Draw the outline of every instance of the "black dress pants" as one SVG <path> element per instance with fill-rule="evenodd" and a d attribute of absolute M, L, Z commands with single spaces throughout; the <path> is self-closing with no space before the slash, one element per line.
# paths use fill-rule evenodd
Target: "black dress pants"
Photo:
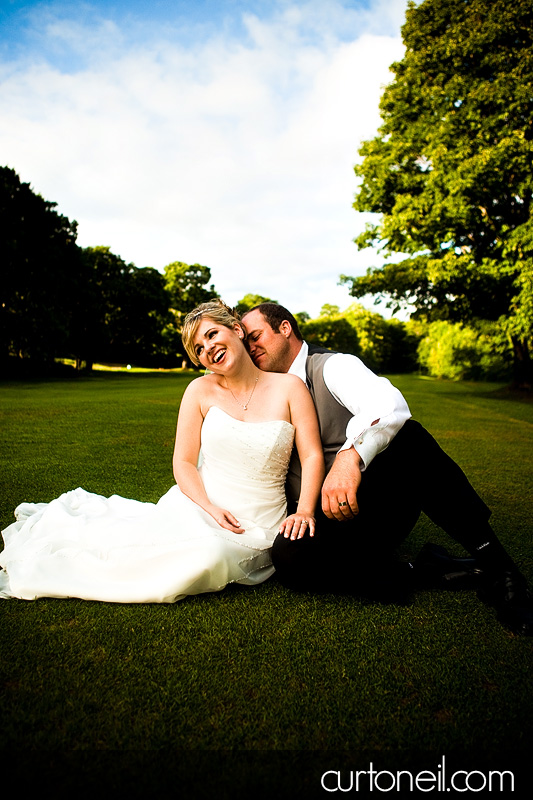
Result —
<path fill-rule="evenodd" d="M 388 583 L 396 566 L 394 553 L 399 544 L 406 538 L 423 512 L 454 539 L 468 549 L 476 530 L 486 530 L 491 512 L 472 487 L 461 468 L 446 454 L 427 430 L 415 420 L 408 420 L 386 449 L 377 456 L 363 473 L 358 495 L 359 514 L 353 519 L 341 522 L 330 520 L 318 509 L 315 536 L 292 541 L 279 535 L 274 542 L 272 556 L 278 579 L 286 586 L 296 589 L 357 592 L 368 594 L 368 588 L 379 582 Z"/>

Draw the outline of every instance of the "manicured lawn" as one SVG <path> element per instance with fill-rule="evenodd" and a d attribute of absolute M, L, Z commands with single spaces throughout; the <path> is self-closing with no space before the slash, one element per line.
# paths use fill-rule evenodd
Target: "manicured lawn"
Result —
<path fill-rule="evenodd" d="M 473 592 L 417 594 L 409 606 L 385 606 L 332 595 L 318 596 L 286 592 L 274 579 L 256 588 L 233 587 L 218 594 L 190 598 L 174 605 L 117 605 L 76 600 L 0 601 L 1 747 L 15 751 L 67 751 L 139 753 L 135 764 L 143 763 L 143 751 L 181 752 L 171 763 L 187 763 L 182 752 L 212 750 L 211 771 L 228 750 L 232 757 L 231 779 L 225 790 L 220 772 L 218 797 L 233 796 L 247 764 L 263 774 L 258 758 L 278 751 L 275 769 L 288 774 L 311 797 L 320 763 L 337 770 L 332 760 L 353 759 L 373 752 L 374 760 L 399 758 L 400 766 L 421 752 L 435 770 L 435 756 L 454 754 L 476 760 L 514 751 L 525 755 L 533 740 L 533 641 L 506 632 Z M 98 373 L 85 379 L 0 384 L 1 454 L 0 524 L 9 525 L 14 507 L 23 500 L 46 501 L 78 485 L 100 494 L 118 494 L 154 501 L 172 485 L 171 460 L 177 409 L 190 375 Z M 529 579 L 533 579 L 533 548 L 531 532 L 533 469 L 533 405 L 511 397 L 494 384 L 443 383 L 413 376 L 394 377 L 415 415 L 463 467 L 492 510 L 494 527 Z M 427 519 L 422 518 L 404 546 L 403 554 L 414 556 L 425 540 L 451 544 Z M 309 757 L 308 751 L 316 751 L 299 775 L 290 770 L 291 759 Z M 190 769 L 205 769 L 198 759 Z M 272 766 L 263 766 L 272 779 Z"/>

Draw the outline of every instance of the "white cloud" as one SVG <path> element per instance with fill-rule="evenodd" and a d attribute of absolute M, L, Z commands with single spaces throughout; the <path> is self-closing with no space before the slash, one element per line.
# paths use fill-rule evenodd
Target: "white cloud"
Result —
<path fill-rule="evenodd" d="M 244 20 L 248 38 L 240 40 L 219 34 L 185 47 L 162 30 L 158 39 L 130 42 L 125 32 L 108 20 L 87 29 L 70 21 L 54 20 L 46 35 L 89 58 L 79 71 L 63 72 L 49 63 L 26 61 L 4 67 L 0 91 L 0 145 L 5 161 L 47 199 L 57 201 L 61 212 L 79 221 L 79 245 L 105 244 L 129 262 L 162 268 L 173 259 L 209 265 L 216 287 L 231 304 L 250 291 L 274 297 L 294 309 L 316 314 L 324 302 L 348 305 L 347 290 L 336 285 L 340 273 L 359 274 L 375 260 L 371 253 L 358 253 L 351 240 L 365 224 L 350 207 L 356 187 L 353 168 L 360 140 L 373 136 L 379 124 L 378 103 L 381 86 L 390 80 L 389 64 L 403 55 L 399 35 L 377 35 L 388 11 L 395 21 L 404 0 L 374 1 L 362 20 L 351 10 L 334 1 L 282 4 L 279 13 L 267 20 L 248 15 Z M 353 38 L 345 34 L 353 25 Z"/>

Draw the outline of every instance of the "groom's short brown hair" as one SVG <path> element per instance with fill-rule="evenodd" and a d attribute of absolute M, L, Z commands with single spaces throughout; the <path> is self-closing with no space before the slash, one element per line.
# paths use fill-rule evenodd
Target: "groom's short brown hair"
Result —
<path fill-rule="evenodd" d="M 264 302 L 248 310 L 243 313 L 243 317 L 252 311 L 259 310 L 274 332 L 279 332 L 281 323 L 285 320 L 289 322 L 296 337 L 300 341 L 304 340 L 299 329 L 298 323 L 292 314 L 284 306 L 271 302 Z"/>

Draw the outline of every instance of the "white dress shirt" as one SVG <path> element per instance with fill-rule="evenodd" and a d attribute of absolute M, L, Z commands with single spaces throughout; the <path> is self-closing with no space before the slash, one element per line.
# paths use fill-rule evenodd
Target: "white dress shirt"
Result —
<path fill-rule="evenodd" d="M 361 470 L 365 469 L 376 455 L 386 448 L 411 414 L 403 395 L 386 378 L 378 376 L 365 366 L 359 358 L 350 354 L 335 353 L 325 362 L 323 375 L 326 386 L 336 400 L 353 414 L 346 427 L 346 442 L 339 450 L 347 449 L 353 446 L 357 451 L 361 459 Z M 306 383 L 306 361 L 308 354 L 308 345 L 305 341 L 288 372 L 297 375 Z"/>

